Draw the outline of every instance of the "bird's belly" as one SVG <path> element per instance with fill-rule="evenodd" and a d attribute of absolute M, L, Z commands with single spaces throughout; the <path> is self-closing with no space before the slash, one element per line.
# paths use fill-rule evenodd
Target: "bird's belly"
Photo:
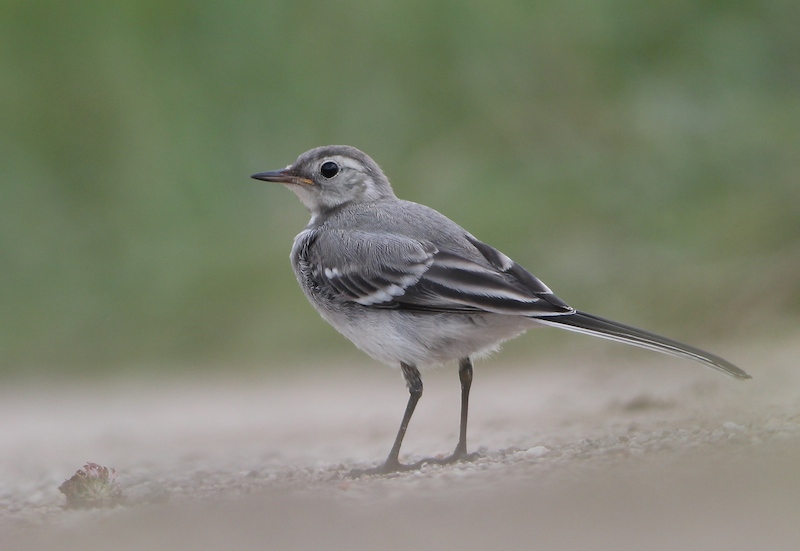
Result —
<path fill-rule="evenodd" d="M 517 336 L 536 325 L 535 321 L 527 317 L 477 313 L 466 314 L 419 312 L 366 308 L 356 304 L 350 309 L 332 312 L 315 304 L 322 317 L 358 347 L 376 360 L 395 366 L 401 362 L 420 367 L 433 366 L 466 357 L 493 351 L 503 342 Z"/>

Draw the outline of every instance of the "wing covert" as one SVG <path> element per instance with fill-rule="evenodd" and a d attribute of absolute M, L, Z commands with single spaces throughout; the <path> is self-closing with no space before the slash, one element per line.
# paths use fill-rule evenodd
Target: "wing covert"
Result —
<path fill-rule="evenodd" d="M 305 247 L 306 257 L 301 262 L 310 273 L 316 287 L 339 299 L 371 307 L 443 312 L 489 312 L 508 315 L 543 316 L 571 313 L 572 309 L 555 296 L 548 287 L 505 255 L 467 235 L 463 250 L 441 250 L 432 243 L 396 234 L 329 230 L 315 234 L 313 246 Z"/>

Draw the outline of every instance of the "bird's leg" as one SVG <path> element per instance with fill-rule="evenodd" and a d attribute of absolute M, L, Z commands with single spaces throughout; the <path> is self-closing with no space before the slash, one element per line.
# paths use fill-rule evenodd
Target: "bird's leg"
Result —
<path fill-rule="evenodd" d="M 461 385 L 461 402 L 460 425 L 459 439 L 456 447 L 453 453 L 449 456 L 442 458 L 423 459 L 420 463 L 433 463 L 442 465 L 454 463 L 458 461 L 472 461 L 480 456 L 476 453 L 468 454 L 466 441 L 467 439 L 467 426 L 469 397 L 473 376 L 473 368 L 471 360 L 468 356 L 459 360 L 459 377 Z"/>
<path fill-rule="evenodd" d="M 459 440 L 452 456 L 457 459 L 467 454 L 467 448 L 466 444 L 469 395 L 473 377 L 473 368 L 471 360 L 468 356 L 459 360 L 459 377 L 461 385 L 461 404 Z"/>
<path fill-rule="evenodd" d="M 426 464 L 446 465 L 460 461 L 470 461 L 479 457 L 478 453 L 468 454 L 466 443 L 469 396 L 473 375 L 473 366 L 470 358 L 466 357 L 459 360 L 459 377 L 461 384 L 461 407 L 459 440 L 454 452 L 450 456 L 426 458 L 412 464 L 404 464 L 399 462 L 399 452 L 410 420 L 417 404 L 422 394 L 423 386 L 419 371 L 416 367 L 401 362 L 401 368 L 410 393 L 405 412 L 393 446 L 384 464 L 378 467 L 367 469 L 357 469 L 350 472 L 349 476 L 358 477 L 363 475 L 382 474 L 403 471 L 415 470 Z"/>
<path fill-rule="evenodd" d="M 350 476 L 356 477 L 369 474 L 382 474 L 419 468 L 422 462 L 411 465 L 406 465 L 399 462 L 399 453 L 408 425 L 423 391 L 423 383 L 418 369 L 414 366 L 401 362 L 401 369 L 409 391 L 409 397 L 403 417 L 391 450 L 386 460 L 383 465 L 378 467 L 364 470 L 358 469 L 351 471 Z"/>
<path fill-rule="evenodd" d="M 384 464 L 384 469 L 388 472 L 394 470 L 399 470 L 406 467 L 399 462 L 399 453 L 408 425 L 423 391 L 423 383 L 419 371 L 415 366 L 406 364 L 401 362 L 401 369 L 409 391 L 409 397 L 405 411 L 392 448 Z"/>
<path fill-rule="evenodd" d="M 418 468 L 425 464 L 447 465 L 460 461 L 473 461 L 479 457 L 478 453 L 467 454 L 467 434 L 469 397 L 473 376 L 473 366 L 470 357 L 464 357 L 459 360 L 459 378 L 461 385 L 461 402 L 459 439 L 456 447 L 454 451 L 451 455 L 444 457 L 425 458 L 412 465 L 402 466 L 405 468 Z"/>

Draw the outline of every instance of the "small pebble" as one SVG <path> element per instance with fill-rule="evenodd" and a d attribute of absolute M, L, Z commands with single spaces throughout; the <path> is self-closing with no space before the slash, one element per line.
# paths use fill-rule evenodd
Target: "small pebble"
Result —
<path fill-rule="evenodd" d="M 533 457 L 535 458 L 542 457 L 550 453 L 551 450 L 544 446 L 536 446 L 531 448 L 530 448 L 525 451 L 525 455 L 528 457 Z"/>

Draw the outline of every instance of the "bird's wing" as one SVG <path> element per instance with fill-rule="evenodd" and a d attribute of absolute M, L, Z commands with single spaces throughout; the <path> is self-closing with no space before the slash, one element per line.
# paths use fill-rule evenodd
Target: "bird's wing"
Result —
<path fill-rule="evenodd" d="M 572 309 L 555 296 L 543 283 L 500 252 L 467 234 L 461 250 L 448 250 L 433 243 L 395 234 L 330 230 L 318 233 L 305 256 L 316 286 L 334 296 L 369 307 L 412 309 L 445 312 L 485 312 L 529 316 L 548 316 L 572 313 Z"/>
<path fill-rule="evenodd" d="M 311 232 L 305 238 L 302 246 L 298 247 L 295 259 L 300 266 L 300 272 L 308 274 L 312 283 L 320 292 L 328 294 L 331 298 L 353 302 L 366 306 L 394 306 L 396 298 L 405 295 L 408 289 L 416 284 L 432 263 L 437 250 L 433 245 L 390 234 L 375 234 L 370 232 L 329 230 L 322 232 Z"/>

